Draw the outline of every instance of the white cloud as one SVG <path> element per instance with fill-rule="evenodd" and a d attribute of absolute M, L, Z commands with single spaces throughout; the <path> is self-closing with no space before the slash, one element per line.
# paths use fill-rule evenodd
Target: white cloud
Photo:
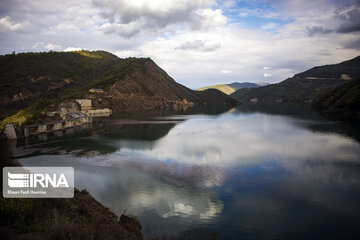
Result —
<path fill-rule="evenodd" d="M 44 45 L 46 43 L 42 42 L 36 42 L 32 47 L 32 49 L 40 48 L 39 47 Z"/>
<path fill-rule="evenodd" d="M 75 51 L 79 51 L 84 50 L 82 48 L 78 47 L 68 47 L 62 51 L 68 52 Z"/>
<path fill-rule="evenodd" d="M 187 50 L 193 50 L 206 51 L 204 52 L 210 51 L 214 51 L 221 47 L 221 46 L 220 42 L 215 41 L 201 40 L 197 40 L 193 41 L 187 41 L 174 49 Z"/>
<path fill-rule="evenodd" d="M 48 43 L 45 47 L 45 49 L 50 50 L 60 50 L 61 48 L 61 46 L 59 45 L 54 44 L 50 43 Z"/>
<path fill-rule="evenodd" d="M 265 70 L 271 70 L 273 68 L 271 67 L 266 66 L 261 69 Z"/>
<path fill-rule="evenodd" d="M 226 8 L 230 8 L 236 5 L 236 1 L 232 0 L 224 0 L 226 1 L 222 1 L 222 5 Z"/>
<path fill-rule="evenodd" d="M 270 22 L 266 24 L 261 27 L 263 30 L 271 30 L 279 26 L 278 25 L 278 24 L 271 22 Z"/>
<path fill-rule="evenodd" d="M 200 23 L 202 25 L 198 28 L 203 27 L 220 26 L 227 23 L 227 17 L 224 16 L 221 9 L 211 10 L 213 9 L 200 9 L 202 10 L 198 10 L 197 13 L 200 17 L 200 21 L 199 22 L 195 22 L 195 25 Z"/>
<path fill-rule="evenodd" d="M 221 73 L 226 74 L 232 73 L 234 71 L 228 70 L 221 70 Z"/>
<path fill-rule="evenodd" d="M 214 26 L 218 26 L 226 23 L 226 18 L 222 13 L 221 9 L 212 10 L 211 7 L 217 3 L 212 0 L 198 0 L 200 1 L 186 0 L 170 1 L 166 0 L 150 1 L 140 0 L 134 1 L 116 0 L 93 0 L 94 5 L 100 9 L 101 15 L 105 21 L 99 29 L 108 34 L 114 33 L 124 37 L 129 38 L 141 33 L 164 33 L 173 31 L 178 25 L 187 26 L 193 29 L 200 29 Z"/>
<path fill-rule="evenodd" d="M 266 77 L 271 77 L 273 75 L 269 73 L 265 73 L 264 72 L 263 77 L 268 78 Z"/>
<path fill-rule="evenodd" d="M 256 30 L 250 30 L 241 25 L 232 24 L 218 27 L 207 31 L 182 31 L 165 37 L 157 38 L 144 44 L 140 47 L 146 55 L 152 58 L 175 79 L 188 86 L 195 88 L 220 82 L 230 82 L 242 80 L 255 82 L 264 77 L 264 73 L 262 69 L 271 63 L 271 73 L 267 72 L 267 81 L 272 82 L 282 81 L 296 73 L 303 71 L 311 67 L 324 64 L 336 63 L 357 56 L 360 52 L 340 47 L 342 43 L 355 38 L 355 36 L 343 35 L 332 33 L 332 36 L 310 38 L 305 34 L 305 29 L 296 22 L 292 22 L 279 28 L 278 33 L 266 32 L 260 29 Z M 214 42 L 218 42 L 221 46 L 214 54 L 210 52 L 188 51 L 171 51 L 187 42 L 194 43 L 194 39 L 210 39 Z M 236 69 L 236 74 L 220 74 L 223 69 Z M 323 49 L 331 49 L 331 54 L 315 54 L 319 51 L 323 52 Z"/>
<path fill-rule="evenodd" d="M 120 51 L 116 51 L 114 54 L 121 58 L 134 57 L 141 57 L 143 56 L 143 52 L 142 51 L 134 50 L 124 50 Z"/>
<path fill-rule="evenodd" d="M 18 30 L 22 28 L 22 25 L 19 23 L 14 23 L 9 16 L 5 16 L 7 17 L 0 18 L 0 32 L 14 31 Z"/>
<path fill-rule="evenodd" d="M 51 43 L 45 43 L 41 41 L 42 42 L 36 42 L 32 47 L 32 49 L 37 50 L 45 50 L 45 49 L 49 51 L 52 50 L 61 50 L 61 47 L 62 46 L 58 45 Z M 63 50 L 65 51 L 68 49 Z"/>

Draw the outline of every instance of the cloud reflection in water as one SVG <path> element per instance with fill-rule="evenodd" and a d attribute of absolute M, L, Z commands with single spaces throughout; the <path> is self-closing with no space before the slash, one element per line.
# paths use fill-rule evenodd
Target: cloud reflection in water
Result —
<path fill-rule="evenodd" d="M 276 161 L 283 167 L 294 173 L 308 171 L 306 165 L 311 161 L 315 163 L 319 161 L 327 163 L 344 162 L 359 164 L 360 149 L 358 143 L 346 137 L 333 133 L 321 133 L 312 131 L 305 128 L 293 127 L 299 124 L 296 119 L 280 116 L 260 114 L 238 115 L 231 113 L 215 117 L 202 116 L 197 118 L 192 117 L 188 120 L 178 124 L 165 136 L 150 144 L 135 140 L 118 140 L 112 143 L 117 146 L 119 150 L 111 154 L 84 159 L 80 160 L 89 164 L 116 167 L 135 168 L 161 177 L 179 185 L 190 182 L 195 185 L 211 187 L 221 185 L 226 177 L 225 170 L 233 168 L 259 164 L 269 161 Z M 318 174 L 308 174 L 318 178 Z M 326 174 L 327 170 L 321 173 Z M 323 175 L 322 179 L 327 178 Z"/>

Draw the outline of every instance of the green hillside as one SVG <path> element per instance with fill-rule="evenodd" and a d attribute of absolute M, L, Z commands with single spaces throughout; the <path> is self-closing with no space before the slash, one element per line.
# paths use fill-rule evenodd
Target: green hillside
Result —
<path fill-rule="evenodd" d="M 360 79 L 356 79 L 339 87 L 334 90 L 321 95 L 315 98 L 312 104 L 313 107 L 325 113 L 337 118 L 341 119 L 345 119 L 360 120 Z"/>
<path fill-rule="evenodd" d="M 351 60 L 343 62 L 338 64 L 322 66 L 313 68 L 302 73 L 298 74 L 279 83 L 257 88 L 249 89 L 240 89 L 230 95 L 239 101 L 248 102 L 246 101 L 256 100 L 262 102 L 299 102 L 312 101 L 319 93 L 323 93 L 332 90 L 349 81 L 348 79 L 354 79 L 360 76 L 360 56 Z"/>
<path fill-rule="evenodd" d="M 314 81 L 310 79 L 298 79 L 290 78 L 280 83 L 254 89 L 241 89 L 230 95 L 240 101 L 246 102 L 253 99 L 257 99 L 262 102 L 300 102 L 311 101 L 318 93 L 330 90 L 347 82 L 347 80 L 335 79 L 323 79 Z"/>
<path fill-rule="evenodd" d="M 47 90 L 51 90 L 56 88 L 56 84 L 62 83 L 65 79 L 69 79 L 68 84 L 82 85 L 95 78 L 105 71 L 110 69 L 116 63 L 120 60 L 116 56 L 109 53 L 100 51 L 94 52 L 78 51 L 80 52 L 70 52 L 66 53 L 62 52 L 36 53 L 22 53 L 14 55 L 10 55 L 0 56 L 0 80 L 1 78 L 0 87 L 1 87 L 0 96 L 1 102 L 8 101 L 21 90 L 27 90 L 29 95 L 34 95 L 41 92 L 43 93 Z"/>
<path fill-rule="evenodd" d="M 77 52 L 70 52 L 66 53 L 60 52 L 38 53 L 22 53 L 14 55 L 10 55 L 0 56 L 0 100 L 1 118 L 15 112 L 20 109 L 31 106 L 35 101 L 40 104 L 44 101 L 58 98 L 65 99 L 67 95 L 77 94 L 81 92 L 80 88 L 86 85 L 91 85 L 104 72 L 112 68 L 114 64 L 119 64 L 120 60 L 116 56 L 106 52 L 100 51 L 92 52 L 81 51 Z"/>
<path fill-rule="evenodd" d="M 36 117 L 40 112 L 51 110 L 59 103 L 65 100 L 77 98 L 91 98 L 95 107 L 107 107 L 117 111 L 137 111 L 147 109 L 182 107 L 186 105 L 206 105 L 209 101 L 208 94 L 218 99 L 217 103 L 226 104 L 237 104 L 235 100 L 224 94 L 219 95 L 212 92 L 208 93 L 206 97 L 198 92 L 189 89 L 174 81 L 165 71 L 160 68 L 149 58 L 131 58 L 121 59 L 110 53 L 103 51 L 77 51 L 71 52 L 23 53 L 0 56 L 0 119 L 10 116 L 6 121 L 18 121 L 22 123 Z M 105 90 L 104 95 L 89 94 L 89 88 L 100 88 Z"/>

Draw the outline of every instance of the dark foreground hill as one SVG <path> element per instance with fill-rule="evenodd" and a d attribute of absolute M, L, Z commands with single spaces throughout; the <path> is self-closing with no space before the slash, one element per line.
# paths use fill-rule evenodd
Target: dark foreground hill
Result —
<path fill-rule="evenodd" d="M 139 240 L 143 239 L 140 224 L 135 218 L 124 215 L 119 217 L 92 197 L 86 190 L 80 191 L 76 189 L 73 198 L 8 198 L 0 197 L 0 239 L 25 239 L 29 240 L 64 239 L 74 240 L 83 239 L 106 239 L 110 240 L 114 239 Z M 20 164 L 13 158 L 6 141 L 0 134 L 0 167 L 13 166 L 20 166 Z M 1 170 L 0 178 L 3 179 L 2 172 Z"/>
<path fill-rule="evenodd" d="M 258 88 L 246 89 L 241 89 L 230 95 L 240 101 L 246 102 L 249 101 L 272 102 L 299 102 L 312 101 L 319 93 L 323 93 L 334 89 L 349 81 L 350 79 L 354 79 L 360 77 L 360 56 L 353 59 L 337 64 L 315 67 L 304 72 L 300 73 L 277 84 L 275 84 Z"/>
<path fill-rule="evenodd" d="M 45 106 L 55 105 L 65 100 L 77 98 L 92 98 L 95 106 L 109 107 L 114 111 L 122 111 L 152 109 L 159 109 L 197 105 L 207 105 L 213 103 L 225 105 L 238 104 L 235 100 L 224 94 L 212 91 L 201 94 L 175 82 L 169 75 L 148 58 L 133 58 L 121 59 L 110 53 L 102 51 L 77 51 L 72 52 L 24 53 L 13 55 L 0 56 L 0 119 L 15 113 L 24 108 L 31 109 L 31 111 L 43 111 Z M 105 90 L 100 94 L 88 92 L 92 88 Z M 30 111 L 26 109 L 26 115 Z"/>
<path fill-rule="evenodd" d="M 339 119 L 356 120 L 360 121 L 360 79 L 356 79 L 337 88 L 336 89 L 316 97 L 312 103 L 313 107 L 331 116 Z"/>

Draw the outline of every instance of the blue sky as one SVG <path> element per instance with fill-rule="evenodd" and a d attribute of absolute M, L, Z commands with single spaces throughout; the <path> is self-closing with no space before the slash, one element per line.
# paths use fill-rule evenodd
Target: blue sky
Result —
<path fill-rule="evenodd" d="M 220 5 L 223 10 L 223 14 L 229 18 L 229 23 L 237 23 L 242 25 L 247 28 L 252 29 L 261 29 L 264 25 L 269 24 L 276 24 L 276 27 L 280 27 L 291 22 L 291 18 L 285 19 L 273 17 L 266 15 L 276 10 L 272 8 L 270 4 L 264 2 L 256 1 L 237 1 L 231 2 L 232 5 L 228 7 L 221 5 L 222 0 L 217 2 L 221 4 Z"/>
<path fill-rule="evenodd" d="M 195 88 L 220 83 L 230 83 L 235 81 L 264 82 L 278 82 L 313 66 L 340 62 L 360 55 L 360 4 L 354 0 L 331 1 L 327 0 L 243 0 L 239 1 L 231 0 L 220 1 L 210 0 L 139 0 L 135 1 L 121 0 L 79 0 L 75 1 L 65 0 L 61 1 L 37 0 L 30 1 L 22 0 L 1 0 L 0 11 L 0 53 L 52 51 L 69 51 L 78 49 L 105 50 L 122 57 L 150 57 L 171 76 L 177 81 L 191 88 Z"/>

